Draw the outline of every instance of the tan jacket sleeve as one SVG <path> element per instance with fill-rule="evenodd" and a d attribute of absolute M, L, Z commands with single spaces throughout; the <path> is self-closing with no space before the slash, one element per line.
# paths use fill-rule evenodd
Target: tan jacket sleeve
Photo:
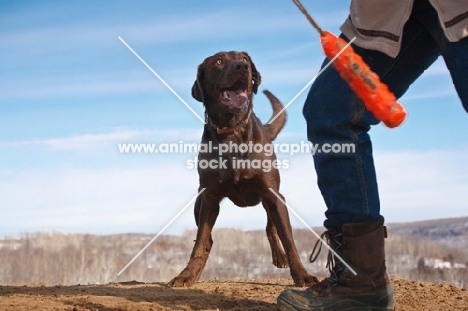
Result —
<path fill-rule="evenodd" d="M 413 0 L 352 0 L 351 4 L 349 17 L 341 27 L 341 31 L 350 39 L 356 36 L 355 44 L 364 48 L 380 51 L 392 57 L 396 57 L 400 50 L 403 28 L 411 13 L 413 4 Z M 448 40 L 454 42 L 468 36 L 468 0 L 430 0 L 431 4 L 435 7 L 438 13 L 440 23 Z"/>

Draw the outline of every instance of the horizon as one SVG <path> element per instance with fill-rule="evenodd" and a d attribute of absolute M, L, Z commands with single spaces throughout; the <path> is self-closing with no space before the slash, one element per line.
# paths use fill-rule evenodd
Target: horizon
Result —
<path fill-rule="evenodd" d="M 82 232 L 78 231 L 74 232 L 70 231 L 71 232 L 53 229 L 47 229 L 49 230 L 37 231 L 23 231 L 16 234 L 10 235 L 9 234 L 0 236 L 0 240 L 4 240 L 8 238 L 19 239 L 23 239 L 22 235 L 37 234 L 44 234 L 51 235 L 55 234 L 70 235 L 87 235 L 89 234 L 102 237 L 106 236 L 123 235 L 144 235 L 153 236 L 157 232 L 137 232 L 139 231 L 130 232 L 97 233 Z M 428 219 L 413 221 L 391 222 L 386 222 L 385 226 L 404 225 L 413 225 L 423 223 L 430 223 L 438 221 L 457 220 L 468 219 L 468 216 L 463 216 L 459 217 L 440 218 L 432 219 Z M 226 227 L 214 226 L 213 231 L 226 229 L 231 230 L 245 232 L 263 232 L 265 229 L 258 228 L 248 229 L 241 227 L 231 227 L 233 226 Z M 159 236 L 181 236 L 189 232 L 196 232 L 197 228 L 193 227 L 191 228 L 186 228 L 180 231 L 172 233 L 163 233 Z M 293 231 L 298 230 L 311 231 L 307 228 L 303 227 L 292 227 Z M 312 227 L 313 230 L 324 229 L 326 228 L 322 225 Z"/>

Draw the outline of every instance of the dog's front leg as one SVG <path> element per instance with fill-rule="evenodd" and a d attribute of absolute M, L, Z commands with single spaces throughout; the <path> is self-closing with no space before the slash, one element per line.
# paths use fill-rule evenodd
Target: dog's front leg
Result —
<path fill-rule="evenodd" d="M 189 261 L 185 269 L 176 277 L 169 282 L 169 286 L 174 287 L 192 286 L 199 279 L 207 261 L 213 242 L 211 235 L 212 229 L 219 213 L 219 206 L 220 200 L 203 193 L 196 201 L 195 206 L 195 217 L 198 228 L 196 241 Z"/>
<path fill-rule="evenodd" d="M 288 213 L 287 208 L 283 202 L 276 197 L 273 193 L 265 195 L 262 202 L 274 226 L 280 239 L 289 264 L 291 275 L 296 286 L 309 286 L 319 282 L 316 277 L 309 274 L 301 263 L 296 247 L 293 240 L 293 236 Z M 279 195 L 284 202 L 284 197 L 280 194 Z"/>
<path fill-rule="evenodd" d="M 266 232 L 267 236 L 270 246 L 272 257 L 272 262 L 276 267 L 281 268 L 285 268 L 289 267 L 289 266 L 286 254 L 285 254 L 278 237 L 277 230 L 271 219 L 270 210 L 264 201 L 261 201 L 267 213 L 267 221 Z"/>

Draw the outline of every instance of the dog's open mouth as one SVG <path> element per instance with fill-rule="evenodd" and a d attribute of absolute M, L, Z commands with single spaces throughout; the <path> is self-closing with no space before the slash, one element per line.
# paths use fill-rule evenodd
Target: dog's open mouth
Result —
<path fill-rule="evenodd" d="M 242 110 L 248 106 L 249 102 L 248 92 L 248 88 L 247 83 L 243 82 L 244 81 L 239 80 L 230 87 L 228 88 L 224 88 L 220 90 L 220 102 L 224 105 L 230 110 Z"/>

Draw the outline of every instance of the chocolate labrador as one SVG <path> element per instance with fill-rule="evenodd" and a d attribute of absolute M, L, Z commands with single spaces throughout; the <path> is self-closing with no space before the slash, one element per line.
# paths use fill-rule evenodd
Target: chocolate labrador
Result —
<path fill-rule="evenodd" d="M 205 59 L 198 69 L 197 78 L 192 88 L 192 96 L 204 104 L 206 121 L 202 138 L 202 144 L 211 145 L 210 150 L 200 151 L 198 156 L 199 190 L 205 189 L 196 199 L 194 211 L 196 224 L 198 228 L 195 244 L 189 261 L 185 269 L 176 277 L 170 281 L 169 286 L 179 287 L 189 286 L 198 281 L 206 263 L 213 244 L 211 233 L 219 212 L 221 199 L 228 198 L 239 207 L 254 206 L 261 202 L 266 211 L 267 217 L 266 231 L 272 254 L 273 264 L 280 268 L 290 267 L 290 272 L 296 286 L 312 285 L 317 282 L 317 278 L 308 274 L 301 262 L 295 246 L 287 208 L 270 189 L 279 194 L 280 178 L 278 169 L 279 163 L 271 149 L 272 143 L 286 122 L 286 116 L 279 100 L 268 91 L 263 91 L 270 101 L 274 112 L 272 116 L 277 116 L 271 124 L 263 125 L 253 112 L 252 98 L 261 82 L 261 76 L 247 53 L 231 51 L 218 53 Z"/>

